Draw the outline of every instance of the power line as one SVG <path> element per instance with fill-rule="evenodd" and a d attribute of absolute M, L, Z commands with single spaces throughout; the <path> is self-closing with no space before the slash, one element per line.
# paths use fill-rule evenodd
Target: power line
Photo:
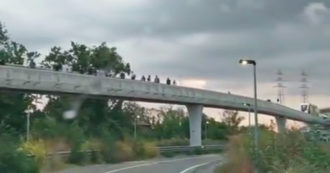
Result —
<path fill-rule="evenodd" d="M 301 90 L 302 102 L 304 103 L 308 103 L 309 95 L 308 77 L 308 74 L 303 70 L 301 73 L 301 78 L 300 83 L 301 81 L 301 87 L 300 85 Z"/>
<path fill-rule="evenodd" d="M 281 104 L 284 104 L 284 98 L 285 100 L 284 92 L 284 88 L 286 88 L 283 84 L 284 81 L 283 76 L 284 75 L 282 71 L 280 70 L 278 70 L 277 73 L 277 77 L 276 81 L 277 83 L 275 87 L 276 89 L 277 87 L 277 102 Z"/>

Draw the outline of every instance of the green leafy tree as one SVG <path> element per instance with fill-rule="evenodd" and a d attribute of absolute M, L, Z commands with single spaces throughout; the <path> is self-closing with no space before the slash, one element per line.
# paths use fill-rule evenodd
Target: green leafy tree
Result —
<path fill-rule="evenodd" d="M 221 140 L 226 140 L 230 133 L 230 127 L 223 122 L 219 122 L 217 121 L 213 118 L 209 118 L 205 115 L 204 114 L 202 121 L 203 119 L 203 123 L 202 127 L 203 133 L 201 134 L 205 135 L 205 129 L 207 128 L 207 137 L 208 139 Z M 207 125 L 206 124 L 206 122 L 208 122 Z M 205 127 L 206 125 L 207 127 Z"/>
<path fill-rule="evenodd" d="M 18 93 L 1 91 L 0 98 L 0 122 L 1 126 L 0 133 L 6 133 L 10 129 L 17 133 L 22 134 L 25 130 L 26 113 L 24 112 L 28 109 L 35 108 L 32 104 L 33 99 L 30 95 L 22 93 Z M 5 64 L 10 64 L 23 65 L 28 53 L 27 49 L 22 45 L 13 41 L 11 41 L 7 35 L 7 31 L 6 31 L 0 22 L 0 64 L 4 65 Z"/>
<path fill-rule="evenodd" d="M 42 65 L 46 67 L 47 68 L 54 69 L 52 70 L 58 71 L 62 70 L 64 65 L 70 63 L 71 60 L 72 62 L 72 58 L 70 56 L 69 52 L 65 51 L 63 52 L 60 47 L 55 47 L 57 46 L 53 47 L 52 47 L 49 54 L 47 55 L 42 63 Z"/>
<path fill-rule="evenodd" d="M 16 139 L 12 136 L 8 134 L 1 134 L 0 137 L 0 149 L 1 147 L 0 154 L 0 167 L 1 173 L 22 173 L 20 172 L 29 173 L 38 173 L 38 166 L 36 162 L 34 161 L 32 157 L 28 157 L 25 153 L 22 152 L 17 149 L 19 147 L 18 144 L 17 139 Z"/>
<path fill-rule="evenodd" d="M 232 133 L 235 133 L 239 131 L 239 127 L 240 123 L 244 120 L 244 117 L 239 116 L 239 115 L 238 111 L 225 110 L 222 115 L 223 115 L 222 121 L 230 128 Z"/>
<path fill-rule="evenodd" d="M 156 137 L 160 139 L 181 138 L 188 138 L 189 136 L 189 121 L 187 116 L 185 116 L 184 111 L 181 109 L 174 109 L 172 107 L 168 108 L 163 108 L 159 114 L 156 122 L 154 125 L 154 130 L 156 134 Z"/>
<path fill-rule="evenodd" d="M 0 44 L 3 44 L 9 39 L 7 35 L 7 31 L 2 24 L 1 22 L 0 24 Z"/>
<path fill-rule="evenodd" d="M 78 97 L 66 96 L 49 96 L 49 101 L 45 109 L 47 115 L 56 117 L 57 121 L 69 123 L 76 121 L 84 130 L 87 135 L 98 135 L 104 133 L 99 130 L 113 131 L 113 134 L 123 137 L 124 130 L 128 126 L 122 126 L 131 122 L 127 120 L 127 115 L 123 110 L 123 101 L 115 99 Z M 71 69 L 72 72 L 77 72 L 83 74 L 95 75 L 99 71 L 103 71 L 110 76 L 114 77 L 121 73 L 131 74 L 130 64 L 124 62 L 121 56 L 116 52 L 116 48 L 108 47 L 105 42 L 98 46 L 93 47 L 89 47 L 83 44 L 72 42 L 70 50 L 63 50 L 59 47 L 53 47 L 42 63 L 43 66 L 57 71 L 64 70 L 64 68 Z M 69 121 L 63 118 L 63 112 L 73 109 L 78 113 L 75 119 Z M 78 106 L 71 106 L 74 101 L 80 102 Z"/>

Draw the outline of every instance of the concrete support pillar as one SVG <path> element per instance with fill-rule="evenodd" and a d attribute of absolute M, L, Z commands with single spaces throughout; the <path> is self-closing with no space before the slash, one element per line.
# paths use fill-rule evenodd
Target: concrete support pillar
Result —
<path fill-rule="evenodd" d="M 190 146 L 201 146 L 202 144 L 202 136 L 201 132 L 202 122 L 202 116 L 203 106 L 201 105 L 187 105 L 188 112 L 189 116 L 190 137 Z"/>
<path fill-rule="evenodd" d="M 282 117 L 276 117 L 277 129 L 279 133 L 285 133 L 286 131 L 286 118 Z"/>

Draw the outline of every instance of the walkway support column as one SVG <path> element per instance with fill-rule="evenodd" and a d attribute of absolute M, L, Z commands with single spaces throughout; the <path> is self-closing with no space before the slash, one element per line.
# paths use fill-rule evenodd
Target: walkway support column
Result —
<path fill-rule="evenodd" d="M 202 124 L 202 116 L 203 106 L 201 105 L 187 105 L 188 112 L 189 116 L 189 120 L 190 136 L 190 146 L 201 146 L 202 144 L 202 136 L 201 132 Z"/>
<path fill-rule="evenodd" d="M 278 117 L 277 115 L 276 119 L 277 127 L 278 132 L 281 133 L 285 133 L 286 131 L 286 118 L 282 117 Z"/>

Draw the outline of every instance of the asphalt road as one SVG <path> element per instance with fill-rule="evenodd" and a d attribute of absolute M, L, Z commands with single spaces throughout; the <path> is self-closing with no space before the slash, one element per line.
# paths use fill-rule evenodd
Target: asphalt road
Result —
<path fill-rule="evenodd" d="M 118 164 L 111 164 L 97 165 L 81 167 L 75 167 L 64 170 L 56 173 L 214 173 L 215 168 L 222 163 L 222 157 L 218 154 L 211 154 L 213 155 L 190 156 L 180 157 L 161 159 L 156 159 L 144 161 L 140 161 L 126 162 Z"/>

